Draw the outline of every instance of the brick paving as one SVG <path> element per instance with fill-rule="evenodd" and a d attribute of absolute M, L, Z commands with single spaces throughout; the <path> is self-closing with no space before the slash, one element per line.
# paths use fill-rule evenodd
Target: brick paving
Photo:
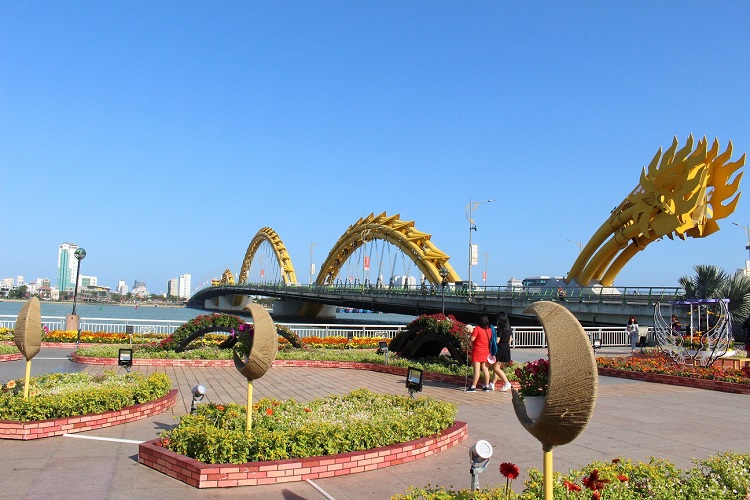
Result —
<path fill-rule="evenodd" d="M 190 410 L 190 389 L 199 382 L 207 388 L 205 401 L 246 403 L 246 382 L 234 368 L 133 367 L 142 372 L 163 371 L 169 375 L 180 392 L 178 404 L 168 412 L 127 424 L 78 434 L 30 441 L 0 441 L 0 499 L 130 498 L 167 500 L 192 498 L 367 499 L 387 499 L 411 486 L 436 485 L 466 487 L 470 485 L 468 448 L 479 439 L 490 441 L 495 451 L 488 470 L 479 477 L 481 485 L 505 484 L 497 466 L 506 460 L 517 464 L 522 471 L 542 467 L 542 447 L 517 422 L 508 393 L 463 393 L 463 386 L 427 381 L 422 394 L 458 404 L 457 419 L 469 423 L 469 438 L 462 444 L 431 457 L 388 468 L 346 476 L 278 485 L 199 490 L 137 463 L 138 442 L 156 438 L 161 431 L 176 425 L 177 417 Z M 744 431 L 750 423 L 749 396 L 601 376 L 597 403 L 590 425 L 573 443 L 554 449 L 554 467 L 560 471 L 578 468 L 596 459 L 603 460 L 621 457 L 647 461 L 650 455 L 667 459 L 684 468 L 691 467 L 691 457 L 704 458 L 713 453 L 731 450 L 750 453 L 750 439 Z M 406 394 L 403 377 L 359 370 L 275 367 L 254 384 L 254 398 L 271 397 L 304 401 L 331 394 L 343 394 L 360 387 L 389 394 Z M 96 372 L 114 368 L 101 365 L 74 365 L 65 359 L 65 349 L 43 349 L 32 364 L 32 373 L 87 369 Z M 25 361 L 0 362 L 0 380 L 23 377 Z M 515 360 L 525 361 L 545 355 L 543 350 L 513 350 Z M 610 350 L 607 355 L 626 355 L 626 351 Z M 513 484 L 520 491 L 524 475 Z M 81 435 L 109 440 L 81 439 Z"/>

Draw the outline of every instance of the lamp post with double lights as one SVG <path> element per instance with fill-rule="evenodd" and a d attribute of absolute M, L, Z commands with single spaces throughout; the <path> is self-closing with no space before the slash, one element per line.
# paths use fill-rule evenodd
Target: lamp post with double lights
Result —
<path fill-rule="evenodd" d="M 77 267 L 74 290 L 72 313 L 66 317 L 66 330 L 79 330 L 79 336 L 80 338 L 79 319 L 76 313 L 76 308 L 78 288 L 78 284 L 80 276 L 80 271 L 81 261 L 86 255 L 86 251 L 82 248 L 78 248 L 74 253 L 74 255 L 77 260 Z"/>
<path fill-rule="evenodd" d="M 309 283 L 311 287 L 313 283 L 313 277 L 315 273 L 315 269 L 314 265 L 313 260 L 314 247 L 322 242 L 311 242 L 309 247 L 310 257 L 310 274 Z"/>
<path fill-rule="evenodd" d="M 469 256 L 468 279 L 468 285 L 467 296 L 469 301 L 471 301 L 472 284 L 471 279 L 471 268 L 473 264 L 473 259 L 472 232 L 477 230 L 475 222 L 472 218 L 472 213 L 477 209 L 480 204 L 493 202 L 496 200 L 488 200 L 476 202 L 472 202 L 470 197 L 470 202 L 466 207 L 466 217 L 469 223 Z"/>
<path fill-rule="evenodd" d="M 749 258 L 750 256 L 750 226 L 743 226 L 735 222 L 732 222 L 732 224 L 737 226 L 743 229 L 747 235 L 748 241 L 748 242 L 745 249 L 749 251 Z"/>
<path fill-rule="evenodd" d="M 444 317 L 445 314 L 445 288 L 447 284 L 447 277 L 449 273 L 446 267 L 441 267 L 439 273 L 442 279 L 441 283 L 442 291 L 441 310 Z"/>

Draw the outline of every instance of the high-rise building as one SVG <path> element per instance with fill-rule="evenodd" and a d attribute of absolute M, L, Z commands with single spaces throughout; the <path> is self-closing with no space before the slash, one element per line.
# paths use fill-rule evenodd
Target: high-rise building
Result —
<path fill-rule="evenodd" d="M 78 247 L 76 244 L 64 243 L 59 246 L 58 259 L 58 267 L 57 288 L 61 291 L 71 291 L 75 289 L 75 284 L 77 280 L 77 260 L 74 255 Z"/>
<path fill-rule="evenodd" d="M 123 296 L 127 295 L 128 291 L 128 287 L 126 284 L 125 280 L 119 280 L 118 282 L 117 289 L 117 293 L 122 296 Z"/>
<path fill-rule="evenodd" d="M 179 297 L 187 299 L 190 298 L 191 282 L 191 274 L 183 274 L 179 276 Z"/>
<path fill-rule="evenodd" d="M 169 297 L 179 297 L 179 278 L 173 278 L 167 281 L 166 296 Z"/>

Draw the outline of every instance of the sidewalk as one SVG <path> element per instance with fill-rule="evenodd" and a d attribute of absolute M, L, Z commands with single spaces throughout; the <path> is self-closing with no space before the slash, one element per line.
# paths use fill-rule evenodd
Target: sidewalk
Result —
<path fill-rule="evenodd" d="M 505 484 L 497 466 L 502 462 L 513 462 L 520 467 L 523 476 L 513 483 L 515 491 L 521 491 L 526 470 L 532 467 L 542 468 L 542 446 L 522 428 L 515 416 L 508 393 L 463 393 L 463 387 L 427 382 L 421 395 L 443 399 L 459 405 L 457 419 L 469 423 L 469 439 L 459 446 L 422 460 L 370 472 L 284 485 L 198 490 L 137 463 L 138 442 L 153 439 L 163 430 L 176 425 L 176 417 L 190 410 L 190 388 L 199 383 L 208 388 L 205 401 L 246 403 L 246 382 L 234 368 L 183 368 L 163 368 L 183 395 L 174 411 L 133 423 L 76 435 L 24 442 L 0 440 L 0 499 L 76 499 L 85 498 L 183 500 L 187 498 L 386 499 L 412 486 L 439 485 L 461 488 L 470 486 L 468 448 L 482 438 L 492 443 L 494 453 L 487 471 L 479 476 L 481 485 Z M 596 459 L 608 461 L 618 456 L 646 462 L 650 456 L 668 459 L 680 467 L 689 468 L 693 457 L 702 458 L 719 451 L 750 452 L 750 436 L 727 429 L 745 429 L 750 423 L 747 396 L 605 377 L 601 377 L 596 408 L 589 426 L 573 443 L 554 449 L 554 466 L 557 471 L 579 468 Z M 342 394 L 360 386 L 382 393 L 406 394 L 403 377 L 357 370 L 274 367 L 254 385 L 254 397 L 294 398 L 303 401 L 331 394 Z M 44 348 L 31 366 L 49 372 L 83 368 L 97 373 L 108 367 L 91 365 L 82 367 L 65 360 L 66 350 Z M 0 381 L 23 376 L 25 361 L 0 363 Z M 546 355 L 546 350 L 512 350 L 516 361 L 528 361 Z M 606 355 L 620 355 L 616 348 L 610 348 Z M 154 372 L 156 367 L 143 367 L 143 371 Z M 628 348 L 619 349 L 626 356 Z"/>

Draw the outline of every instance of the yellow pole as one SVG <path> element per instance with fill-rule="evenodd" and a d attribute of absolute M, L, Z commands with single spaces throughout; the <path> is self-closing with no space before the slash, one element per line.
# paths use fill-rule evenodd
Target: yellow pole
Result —
<path fill-rule="evenodd" d="M 544 451 L 544 464 L 543 468 L 544 486 L 544 500 L 553 500 L 553 454 L 552 449 L 548 451 Z"/>
<path fill-rule="evenodd" d="M 28 399 L 29 393 L 30 378 L 31 366 L 31 361 L 30 359 L 26 361 L 25 383 L 24 384 L 24 399 Z"/>
<path fill-rule="evenodd" d="M 252 422 L 252 401 L 253 385 L 253 381 L 248 379 L 247 384 L 247 419 L 246 424 L 247 432 L 251 432 Z"/>

